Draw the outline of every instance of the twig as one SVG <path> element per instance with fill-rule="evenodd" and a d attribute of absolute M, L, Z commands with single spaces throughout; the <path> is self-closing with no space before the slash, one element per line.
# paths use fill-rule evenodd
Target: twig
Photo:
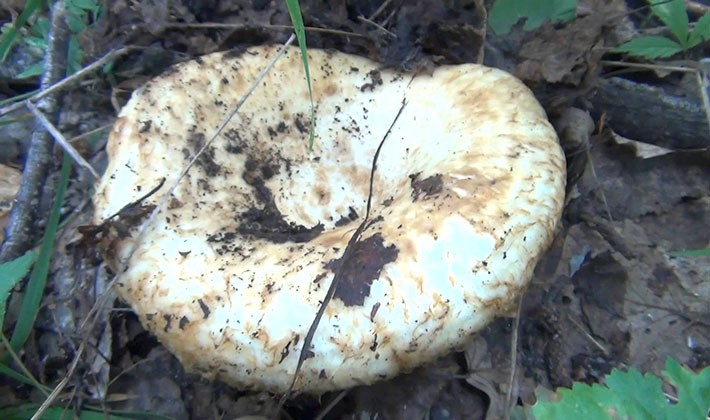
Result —
<path fill-rule="evenodd" d="M 23 171 L 22 181 L 11 211 L 6 231 L 6 239 L 0 251 L 0 263 L 8 261 L 18 257 L 28 249 L 34 234 L 38 233 L 34 223 L 42 216 L 40 207 L 41 195 L 52 158 L 53 141 L 48 132 L 43 129 L 35 128 L 32 135 Z M 61 80 L 66 71 L 69 31 L 65 19 L 64 2 L 55 2 L 52 11 L 51 24 L 48 40 L 44 71 L 41 81 L 42 90 L 49 89 L 56 81 Z M 60 97 L 54 89 L 51 93 L 45 93 L 37 106 L 53 120 L 57 118 L 59 107 Z"/>
<path fill-rule="evenodd" d="M 389 5 L 392 1 L 393 0 L 385 0 L 378 8 L 369 18 L 369 20 L 374 21 Z"/>
<path fill-rule="evenodd" d="M 365 215 L 362 221 L 348 242 L 341 258 L 341 263 L 336 269 L 331 283 L 311 325 L 304 340 L 291 384 L 280 400 L 275 415 L 276 417 L 290 396 L 298 380 L 301 368 L 309 353 L 309 349 L 318 326 L 328 304 L 332 299 L 339 283 L 342 277 L 343 267 L 354 251 L 354 246 L 357 242 L 364 231 L 378 220 L 370 220 L 371 204 L 374 186 L 374 179 L 378 158 L 383 145 L 403 111 L 406 105 L 406 98 L 404 98 L 399 110 L 387 131 L 380 142 L 372 160 L 372 165 L 370 173 L 369 190 Z"/>
<path fill-rule="evenodd" d="M 49 83 L 45 86 L 44 79 L 42 82 L 42 89 L 22 102 L 17 102 L 0 109 L 0 116 L 4 115 L 21 108 L 25 105 L 25 101 L 38 101 L 46 96 L 51 95 L 84 77 L 88 73 L 105 64 L 111 60 L 125 53 L 138 49 L 137 47 L 123 47 L 123 48 L 111 50 L 100 59 L 83 68 L 75 73 L 63 78 L 63 74 L 58 77 L 55 82 Z M 47 56 L 49 57 L 50 53 L 50 49 L 48 48 Z M 46 67 L 50 67 L 48 62 Z"/>
<path fill-rule="evenodd" d="M 671 72 L 684 72 L 688 73 L 690 72 L 697 73 L 699 68 L 691 65 L 687 66 L 675 66 L 660 64 L 638 63 L 619 61 L 601 60 L 599 63 L 606 66 L 615 67 L 635 68 L 649 70 L 661 70 Z M 695 64 L 695 62 L 691 62 L 688 64 Z"/>
<path fill-rule="evenodd" d="M 85 341 L 82 341 L 68 370 L 66 374 L 37 410 L 32 417 L 31 420 L 38 420 L 42 418 L 42 416 L 67 385 L 72 375 L 76 368 L 85 348 Z"/>
<path fill-rule="evenodd" d="M 238 29 L 242 30 L 253 29 L 290 30 L 294 30 L 294 27 L 290 25 L 251 25 L 214 22 L 205 22 L 203 23 L 171 23 L 165 26 L 170 29 Z M 314 27 L 304 27 L 305 31 L 326 33 L 338 35 L 367 38 L 367 36 L 353 32 L 334 29 Z"/>
<path fill-rule="evenodd" d="M 26 103 L 27 107 L 37 119 L 42 126 L 52 135 L 55 140 L 76 163 L 85 168 L 97 179 L 101 176 L 97 173 L 94 169 L 76 150 L 59 131 L 44 115 L 32 102 L 28 101 Z"/>
<path fill-rule="evenodd" d="M 350 389 L 346 389 L 342 391 L 322 409 L 316 416 L 313 420 L 323 420 L 327 415 L 348 393 Z"/>
<path fill-rule="evenodd" d="M 383 26 L 363 16 L 358 16 L 359 20 L 368 24 L 375 27 L 376 28 L 386 34 L 392 38 L 397 38 L 397 35 L 389 30 Z"/>

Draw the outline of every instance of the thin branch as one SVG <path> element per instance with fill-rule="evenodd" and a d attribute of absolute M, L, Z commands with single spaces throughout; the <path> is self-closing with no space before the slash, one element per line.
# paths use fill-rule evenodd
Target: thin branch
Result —
<path fill-rule="evenodd" d="M 27 101 L 26 105 L 42 126 L 52 135 L 55 140 L 74 161 L 80 166 L 86 168 L 97 180 L 100 176 L 94 169 L 78 152 L 61 133 L 44 115 L 32 102 Z"/>
<path fill-rule="evenodd" d="M 46 96 L 54 94 L 58 91 L 65 88 L 81 79 L 87 74 L 100 67 L 117 57 L 130 51 L 137 49 L 137 47 L 123 47 L 123 48 L 111 50 L 100 59 L 69 76 L 62 78 L 62 75 L 53 83 L 45 85 L 43 79 L 42 88 L 40 91 L 26 99 L 26 101 L 38 101 Z M 16 102 L 0 109 L 0 116 L 4 115 L 21 108 L 26 105 L 24 100 L 20 102 Z M 47 57 L 50 54 L 48 48 Z"/>
<path fill-rule="evenodd" d="M 403 111 L 406 105 L 406 98 L 404 98 L 399 110 L 387 131 L 380 142 L 372 160 L 372 165 L 370 173 L 369 190 L 365 215 L 362 221 L 348 242 L 341 258 L 342 263 L 336 268 L 333 279 L 310 327 L 303 342 L 292 381 L 288 389 L 280 399 L 275 415 L 278 415 L 283 406 L 290 396 L 298 380 L 301 368 L 309 353 L 309 349 L 318 326 L 328 304 L 332 299 L 339 283 L 343 275 L 343 269 L 354 251 L 354 246 L 357 242 L 364 231 L 378 220 L 370 220 L 371 204 L 374 187 L 374 179 L 378 158 L 385 141 L 388 137 Z"/>
<path fill-rule="evenodd" d="M 35 127 L 31 138 L 27 156 L 24 167 L 22 181 L 11 211 L 6 231 L 6 239 L 0 251 L 0 263 L 8 261 L 20 256 L 29 248 L 34 237 L 39 233 L 35 223 L 44 216 L 40 207 L 41 195 L 52 160 L 53 143 L 52 138 L 47 131 L 39 127 Z M 42 90 L 47 90 L 54 84 L 63 77 L 66 72 L 66 63 L 68 52 L 69 29 L 66 24 L 64 2 L 55 2 L 52 10 L 51 23 L 45 60 L 45 66 L 41 81 Z M 38 104 L 38 108 L 52 120 L 56 120 L 58 116 L 60 97 L 55 89 L 50 93 L 45 93 Z"/>
<path fill-rule="evenodd" d="M 287 30 L 293 30 L 294 27 L 290 25 L 251 25 L 227 23 L 215 22 L 206 22 L 202 23 L 171 23 L 165 26 L 171 29 L 237 29 L 241 30 L 256 29 Z M 367 38 L 367 36 L 353 32 L 334 29 L 314 27 L 304 27 L 305 31 L 310 32 L 316 32 L 347 36 L 363 38 Z"/>

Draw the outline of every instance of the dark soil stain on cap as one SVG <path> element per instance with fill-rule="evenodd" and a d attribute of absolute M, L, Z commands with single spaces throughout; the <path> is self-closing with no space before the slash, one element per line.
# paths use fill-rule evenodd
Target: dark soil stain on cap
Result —
<path fill-rule="evenodd" d="M 340 268 L 341 279 L 333 296 L 341 300 L 348 306 L 363 305 L 365 298 L 369 295 L 372 282 L 378 278 L 384 265 L 396 261 L 398 254 L 398 250 L 394 245 L 384 246 L 383 236 L 379 233 L 353 244 L 353 250 L 345 261 L 341 258 L 332 260 L 324 266 L 336 274 Z"/>

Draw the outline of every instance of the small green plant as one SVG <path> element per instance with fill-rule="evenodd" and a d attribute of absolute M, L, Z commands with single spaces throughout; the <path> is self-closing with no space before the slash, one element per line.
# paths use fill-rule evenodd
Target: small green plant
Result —
<path fill-rule="evenodd" d="M 35 48 L 39 53 L 46 51 L 49 32 L 49 22 L 47 18 L 39 15 L 43 10 L 41 1 L 28 1 L 23 11 L 14 22 L 3 27 L 0 39 L 0 62 L 6 60 L 13 46 L 19 42 Z M 90 22 L 96 20 L 100 11 L 98 0 L 57 0 L 63 1 L 66 9 L 66 21 L 71 33 L 69 39 L 67 63 L 67 74 L 71 74 L 81 69 L 83 54 L 78 41 L 78 35 L 87 28 Z M 39 75 L 43 71 L 44 63 L 42 57 L 38 55 L 38 61 L 30 65 L 17 75 L 18 78 L 27 78 Z"/>
<path fill-rule="evenodd" d="M 664 36 L 651 35 L 635 38 L 617 47 L 614 51 L 642 57 L 649 59 L 665 58 L 694 47 L 705 41 L 710 40 L 710 13 L 707 13 L 697 21 L 691 32 L 684 0 L 649 0 L 651 11 L 666 27 L 675 39 Z"/>
<path fill-rule="evenodd" d="M 545 392 L 538 389 L 538 402 L 531 408 L 535 419 L 555 420 L 570 419 L 633 419 L 637 420 L 652 419 L 666 419 L 705 420 L 710 409 L 710 368 L 705 368 L 698 375 L 682 367 L 674 359 L 668 359 L 663 374 L 667 380 L 676 390 L 677 401 L 672 401 L 663 391 L 661 378 L 649 373 L 644 375 L 634 369 L 624 372 L 615 369 L 606 377 L 604 385 L 596 384 L 591 386 L 576 382 L 571 389 L 560 388 L 554 393 Z"/>
<path fill-rule="evenodd" d="M 490 27 L 494 33 L 501 35 L 506 34 L 510 31 L 511 27 L 521 19 L 525 19 L 523 29 L 527 31 L 535 29 L 548 20 L 555 22 L 560 22 L 572 20 L 576 15 L 577 0 L 496 0 L 489 14 L 488 21 Z"/>

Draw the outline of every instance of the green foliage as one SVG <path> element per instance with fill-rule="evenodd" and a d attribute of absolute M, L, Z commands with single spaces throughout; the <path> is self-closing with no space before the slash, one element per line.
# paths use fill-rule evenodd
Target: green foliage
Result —
<path fill-rule="evenodd" d="M 309 148 L 312 149 L 314 141 L 315 121 L 315 108 L 313 102 L 313 96 L 310 73 L 307 55 L 307 47 L 305 31 L 300 5 L 298 0 L 285 0 L 294 28 L 301 52 L 310 98 L 311 106 L 309 144 Z"/>
<path fill-rule="evenodd" d="M 697 257 L 710 256 L 710 248 L 703 249 L 698 249 L 692 250 L 678 251 L 670 252 L 669 255 L 675 257 Z"/>
<path fill-rule="evenodd" d="M 19 281 L 23 279 L 28 273 L 34 262 L 36 254 L 33 250 L 14 260 L 3 263 L 0 267 L 0 327 L 4 324 L 4 320 L 6 312 L 7 299 L 11 291 Z"/>
<path fill-rule="evenodd" d="M 489 25 L 495 34 L 506 34 L 510 31 L 511 27 L 521 19 L 526 19 L 523 28 L 526 31 L 535 29 L 548 20 L 555 22 L 568 21 L 573 19 L 576 15 L 577 0 L 496 0 L 489 14 L 488 21 Z"/>
<path fill-rule="evenodd" d="M 662 380 L 656 376 L 648 373 L 644 375 L 634 369 L 624 372 L 615 369 L 606 378 L 604 385 L 595 384 L 591 386 L 576 382 L 571 390 L 562 388 L 548 396 L 542 391 L 538 391 L 538 402 L 531 408 L 535 418 L 549 420 L 577 418 L 582 419 L 674 419 L 701 420 L 705 419 L 710 408 L 710 368 L 703 369 L 698 375 L 683 368 L 674 359 L 668 359 L 663 373 L 667 380 L 675 387 L 678 399 L 676 403 L 670 403 L 662 389 Z"/>
<path fill-rule="evenodd" d="M 37 314 L 44 291 L 49 270 L 54 241 L 58 227 L 65 193 L 71 170 L 71 159 L 66 153 L 64 156 L 58 188 L 42 241 L 36 263 L 33 268 L 25 290 L 21 308 L 10 342 L 13 349 L 17 351 L 23 346 L 33 327 L 34 321 Z"/>
<path fill-rule="evenodd" d="M 18 41 L 35 48 L 39 51 L 46 51 L 50 26 L 46 17 L 39 16 L 40 12 L 45 12 L 42 1 L 36 0 L 31 0 L 26 3 L 25 8 L 12 25 L 5 26 L 0 40 L 0 62 L 5 60 L 13 47 Z M 66 10 L 66 20 L 71 33 L 69 40 L 67 63 L 67 74 L 72 74 L 81 69 L 83 54 L 78 42 L 78 35 L 87 28 L 90 22 L 96 20 L 100 11 L 99 0 L 63 0 Z M 18 78 L 27 78 L 37 76 L 43 71 L 44 65 L 42 58 L 38 57 L 38 62 L 30 65 L 17 75 Z"/>
<path fill-rule="evenodd" d="M 688 17 L 684 0 L 649 0 L 652 13 L 660 20 L 673 35 L 674 39 L 663 36 L 642 36 L 631 40 L 617 47 L 616 51 L 650 59 L 665 58 L 694 47 L 705 41 L 710 40 L 710 13 L 706 13 L 696 24 L 694 29 L 690 31 Z"/>

